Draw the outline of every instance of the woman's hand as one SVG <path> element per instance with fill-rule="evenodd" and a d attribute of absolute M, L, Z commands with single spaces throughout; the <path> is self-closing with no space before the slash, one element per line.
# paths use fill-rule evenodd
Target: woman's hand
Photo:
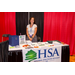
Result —
<path fill-rule="evenodd" d="M 26 33 L 30 41 L 32 41 L 32 37 L 31 39 L 28 33 L 28 27 L 26 30 Z"/>
<path fill-rule="evenodd" d="M 32 41 L 32 38 L 29 38 L 30 41 Z"/>
<path fill-rule="evenodd" d="M 32 37 L 33 39 L 35 36 L 37 31 L 37 27 L 36 26 L 34 33 Z"/>

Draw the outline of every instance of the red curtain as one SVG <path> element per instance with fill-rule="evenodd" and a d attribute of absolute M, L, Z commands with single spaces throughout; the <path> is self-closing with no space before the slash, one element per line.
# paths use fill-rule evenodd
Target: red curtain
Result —
<path fill-rule="evenodd" d="M 75 12 L 44 12 L 44 30 L 43 37 L 43 41 L 54 40 L 58 40 L 65 43 L 69 44 L 70 48 L 70 55 L 71 55 L 75 54 Z"/>
<path fill-rule="evenodd" d="M 16 35 L 16 23 L 15 14 L 16 16 L 15 12 L 0 12 L 0 42 L 2 42 L 2 35 L 5 34 Z M 3 38 L 3 41 L 7 40 L 9 38 Z"/>
<path fill-rule="evenodd" d="M 16 18 L 15 14 L 16 16 L 15 12 L 5 12 L 5 30 L 7 34 L 16 35 L 16 19 L 15 16 Z"/>
<path fill-rule="evenodd" d="M 0 12 L 0 42 L 2 42 L 2 35 L 5 34 L 5 27 L 4 24 L 5 26 L 4 22 L 5 24 L 4 16 L 4 12 Z"/>

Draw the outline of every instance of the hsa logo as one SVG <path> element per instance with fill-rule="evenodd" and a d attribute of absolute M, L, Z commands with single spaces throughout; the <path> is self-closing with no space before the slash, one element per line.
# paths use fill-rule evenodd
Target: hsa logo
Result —
<path fill-rule="evenodd" d="M 42 53 L 41 50 L 38 50 L 38 58 L 42 58 L 41 57 L 42 54 L 45 59 L 47 57 L 52 57 L 56 54 L 58 57 L 59 55 L 56 47 L 55 49 L 49 48 L 51 49 L 46 50 L 48 49 L 44 49 L 44 52 Z M 37 59 L 37 53 L 35 51 L 31 50 L 29 51 L 24 55 L 26 55 L 26 59 L 24 60 L 29 60 L 30 63 L 31 61 Z"/>
<path fill-rule="evenodd" d="M 38 58 L 41 58 L 41 55 L 44 55 L 44 58 L 48 57 L 52 57 L 56 54 L 58 57 L 59 55 L 56 47 L 54 51 L 55 52 L 50 52 L 54 49 L 51 48 L 47 50 L 46 49 L 44 49 L 44 53 L 41 53 L 41 50 L 38 50 Z M 47 55 L 46 56 L 47 52 L 48 51 L 49 54 Z"/>

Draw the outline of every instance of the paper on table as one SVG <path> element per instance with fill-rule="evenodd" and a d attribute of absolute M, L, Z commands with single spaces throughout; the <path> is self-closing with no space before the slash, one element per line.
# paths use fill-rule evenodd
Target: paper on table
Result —
<path fill-rule="evenodd" d="M 31 45 L 32 43 L 32 41 L 28 40 L 27 39 L 26 44 Z"/>
<path fill-rule="evenodd" d="M 8 47 L 11 49 L 11 48 L 15 48 L 13 45 L 12 47 Z"/>
<path fill-rule="evenodd" d="M 60 45 L 62 44 L 56 41 L 53 41 L 53 44 L 56 45 Z"/>

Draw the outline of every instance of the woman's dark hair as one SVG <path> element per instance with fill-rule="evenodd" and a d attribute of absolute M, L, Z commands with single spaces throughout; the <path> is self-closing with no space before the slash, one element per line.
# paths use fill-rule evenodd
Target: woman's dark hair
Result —
<path fill-rule="evenodd" d="M 35 24 L 35 19 L 36 18 L 32 17 L 29 19 L 29 24 L 31 24 L 30 19 L 31 21 L 31 18 L 34 18 L 34 23 L 32 24 Z"/>

